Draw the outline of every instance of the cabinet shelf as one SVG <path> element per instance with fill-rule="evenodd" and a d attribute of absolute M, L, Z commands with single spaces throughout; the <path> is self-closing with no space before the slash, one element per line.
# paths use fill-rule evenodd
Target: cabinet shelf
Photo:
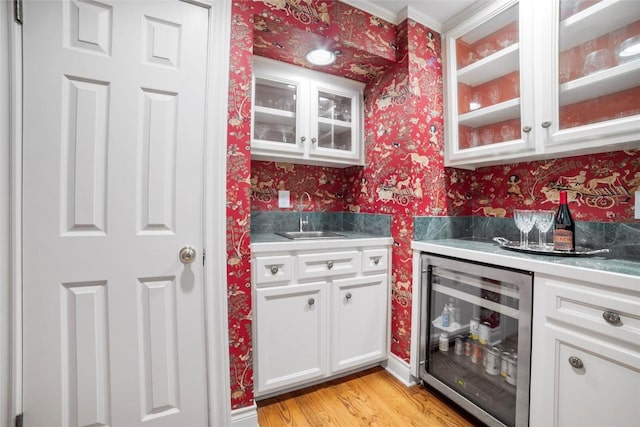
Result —
<path fill-rule="evenodd" d="M 433 284 L 432 289 L 437 292 L 465 301 L 474 305 L 479 306 L 504 315 L 517 319 L 519 318 L 519 310 L 488 300 L 439 284 Z"/>
<path fill-rule="evenodd" d="M 458 117 L 458 123 L 461 125 L 472 127 L 474 128 L 503 121 L 520 117 L 520 98 L 516 98 L 484 108 L 479 109 L 468 113 L 463 114 Z"/>
<path fill-rule="evenodd" d="M 321 117 L 318 118 L 318 123 L 323 124 L 325 124 L 333 126 L 339 128 L 351 129 L 352 127 L 352 122 L 348 122 L 334 119 L 330 119 Z"/>
<path fill-rule="evenodd" d="M 636 87 L 640 84 L 640 58 L 631 62 L 585 76 L 575 80 L 565 83 L 560 86 L 560 106 L 567 105 L 611 94 L 628 89 Z"/>
<path fill-rule="evenodd" d="M 620 0 L 602 0 L 594 5 L 569 17 L 560 23 L 559 33 L 560 47 L 560 51 L 564 51 L 590 40 L 593 40 L 612 31 L 634 22 L 638 19 L 638 4 L 636 1 Z"/>
<path fill-rule="evenodd" d="M 466 84 L 470 86 L 476 86 L 503 76 L 519 69 L 519 43 L 516 43 L 506 48 L 498 51 L 487 57 L 459 70 L 457 74 L 458 82 Z"/>
<path fill-rule="evenodd" d="M 266 107 L 255 106 L 255 122 L 260 123 L 272 125 L 280 125 L 295 126 L 296 118 L 295 113 Z"/>

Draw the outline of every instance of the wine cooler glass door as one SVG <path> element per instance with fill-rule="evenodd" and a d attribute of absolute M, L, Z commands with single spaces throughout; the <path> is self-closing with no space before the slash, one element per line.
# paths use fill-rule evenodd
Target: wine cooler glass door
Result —
<path fill-rule="evenodd" d="M 491 424 L 511 426 L 525 425 L 528 418 L 528 402 L 531 330 L 531 275 L 524 272 L 517 272 L 456 260 L 438 258 L 429 256 L 425 269 L 428 284 L 423 285 L 423 302 L 422 313 L 426 320 L 423 324 L 423 380 L 447 394 L 454 394 L 454 399 L 472 403 L 473 407 L 468 409 L 482 420 Z"/>

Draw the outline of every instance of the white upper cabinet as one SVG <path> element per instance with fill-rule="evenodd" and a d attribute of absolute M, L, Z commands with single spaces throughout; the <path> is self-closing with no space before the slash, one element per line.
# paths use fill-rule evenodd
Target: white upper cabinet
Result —
<path fill-rule="evenodd" d="M 446 106 L 447 124 L 445 162 L 447 166 L 470 167 L 540 159 L 550 156 L 567 156 L 640 147 L 640 53 L 624 56 L 623 49 L 633 43 L 633 37 L 640 37 L 640 9 L 637 2 L 624 0 L 579 1 L 557 0 L 541 1 L 529 0 L 502 0 L 493 3 L 445 32 L 446 60 Z"/>
<path fill-rule="evenodd" d="M 362 83 L 260 57 L 254 57 L 252 135 L 251 153 L 253 159 L 284 161 L 297 163 L 344 167 L 364 164 L 363 141 L 362 95 L 364 87 Z"/>

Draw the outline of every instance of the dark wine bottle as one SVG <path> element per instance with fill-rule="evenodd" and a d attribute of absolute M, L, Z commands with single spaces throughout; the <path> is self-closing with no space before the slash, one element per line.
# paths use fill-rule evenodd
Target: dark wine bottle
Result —
<path fill-rule="evenodd" d="M 575 223 L 568 208 L 567 199 L 567 192 L 563 190 L 564 191 L 560 191 L 560 204 L 555 217 L 553 237 L 554 250 L 572 252 L 570 251 L 575 251 Z"/>

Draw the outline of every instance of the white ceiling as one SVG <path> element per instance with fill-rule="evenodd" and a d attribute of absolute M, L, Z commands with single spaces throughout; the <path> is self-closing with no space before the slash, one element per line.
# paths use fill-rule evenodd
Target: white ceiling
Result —
<path fill-rule="evenodd" d="M 473 10 L 492 0 L 341 0 L 345 3 L 386 20 L 394 24 L 398 24 L 408 17 L 439 32 L 443 29 L 445 23 L 459 15 L 462 11 Z"/>

